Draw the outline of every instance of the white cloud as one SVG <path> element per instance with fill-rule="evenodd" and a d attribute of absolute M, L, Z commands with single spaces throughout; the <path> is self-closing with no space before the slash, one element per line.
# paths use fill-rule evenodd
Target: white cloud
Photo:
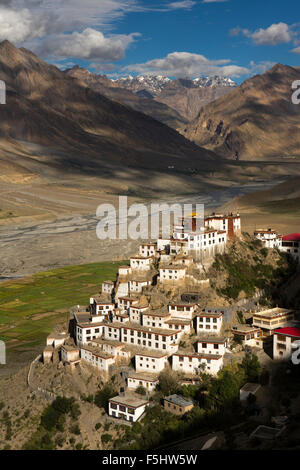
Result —
<path fill-rule="evenodd" d="M 44 56 L 69 57 L 87 59 L 100 59 L 104 61 L 115 61 L 124 57 L 127 48 L 135 39 L 140 34 L 134 33 L 127 35 L 114 35 L 110 37 L 105 37 L 103 33 L 91 28 L 86 28 L 82 33 L 74 32 L 70 34 L 64 34 L 52 36 L 42 43 L 39 48 L 39 53 Z"/>
<path fill-rule="evenodd" d="M 0 6 L 0 40 L 4 40 L 6 39 L 13 42 L 19 43 L 31 38 L 41 37 L 46 32 L 46 19 L 38 18 L 33 17 L 30 11 L 26 8 L 19 10 L 15 10 L 4 6 Z"/>
<path fill-rule="evenodd" d="M 172 2 L 167 5 L 167 9 L 171 10 L 182 9 L 191 9 L 196 3 L 195 1 L 189 0 L 182 0 L 184 1 L 180 1 Z"/>
<path fill-rule="evenodd" d="M 131 65 L 124 68 L 123 71 L 128 72 L 133 72 L 141 74 L 157 74 L 172 77 L 195 77 L 201 75 L 216 75 L 237 77 L 249 73 L 247 68 L 231 64 L 229 59 L 213 60 L 209 60 L 203 55 L 186 52 L 173 52 L 163 58 L 155 59 L 143 63 Z"/>
<path fill-rule="evenodd" d="M 231 30 L 230 33 L 233 37 L 241 33 L 245 36 L 250 38 L 255 44 L 260 45 L 274 45 L 291 42 L 293 38 L 295 33 L 293 32 L 292 27 L 285 23 L 281 22 L 279 23 L 270 25 L 267 29 L 260 28 L 253 32 L 249 31 L 248 29 L 244 29 L 237 27 Z"/>
<path fill-rule="evenodd" d="M 299 54 L 300 54 L 300 47 L 299 47 L 292 49 L 292 52 Z"/>

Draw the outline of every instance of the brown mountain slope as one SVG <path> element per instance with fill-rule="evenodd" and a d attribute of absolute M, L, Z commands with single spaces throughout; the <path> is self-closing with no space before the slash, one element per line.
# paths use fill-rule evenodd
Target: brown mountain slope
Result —
<path fill-rule="evenodd" d="M 100 93 L 110 99 L 130 107 L 137 111 L 141 112 L 154 118 L 175 129 L 187 123 L 187 120 L 183 117 L 174 109 L 166 104 L 154 101 L 152 98 L 137 95 L 131 91 L 121 87 L 113 81 L 101 75 L 92 73 L 78 66 L 72 68 L 65 71 L 66 75 L 76 78 L 84 83 L 93 90 Z"/>
<path fill-rule="evenodd" d="M 197 118 L 182 130 L 183 135 L 205 148 L 213 150 L 221 155 L 231 159 L 237 157 L 244 160 L 262 160 L 282 156 L 300 156 L 300 106 L 294 105 L 291 100 L 292 90 L 292 82 L 299 79 L 299 69 L 278 64 L 262 75 L 258 75 L 245 81 L 240 87 L 235 89 L 225 96 L 209 104 L 201 109 Z"/>
<path fill-rule="evenodd" d="M 190 121 L 198 115 L 200 108 L 222 96 L 227 94 L 232 91 L 232 87 L 219 85 L 199 87 L 188 85 L 194 83 L 190 80 L 177 79 L 168 83 L 161 92 L 155 98 L 155 100 L 177 110 L 187 121 Z"/>
<path fill-rule="evenodd" d="M 186 165 L 190 159 L 198 161 L 215 158 L 214 154 L 201 149 L 167 126 L 151 118 L 108 99 L 102 95 L 93 91 L 82 82 L 68 76 L 57 68 L 46 63 L 24 48 L 18 49 L 5 40 L 0 46 L 0 79 L 6 81 L 7 91 L 7 105 L 0 105 L 0 117 L 1 121 L 0 134 L 2 139 L 14 145 L 23 141 L 57 149 L 52 162 L 65 168 L 75 166 L 83 170 L 110 165 L 147 165 L 156 168 L 159 163 L 166 165 L 169 157 L 175 155 Z"/>

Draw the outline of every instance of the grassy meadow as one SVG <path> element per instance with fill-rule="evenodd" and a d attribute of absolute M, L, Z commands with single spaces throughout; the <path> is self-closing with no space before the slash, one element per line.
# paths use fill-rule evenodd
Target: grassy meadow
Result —
<path fill-rule="evenodd" d="M 104 262 L 75 266 L 71 266 L 39 273 L 26 278 L 10 281 L 6 281 L 0 284 L 0 340 L 5 341 L 8 352 L 27 350 L 44 343 L 46 337 L 56 324 L 66 321 L 69 316 L 69 308 L 74 305 L 81 304 L 88 304 L 90 295 L 101 291 L 101 282 L 108 279 L 114 280 L 119 266 L 125 262 Z"/>

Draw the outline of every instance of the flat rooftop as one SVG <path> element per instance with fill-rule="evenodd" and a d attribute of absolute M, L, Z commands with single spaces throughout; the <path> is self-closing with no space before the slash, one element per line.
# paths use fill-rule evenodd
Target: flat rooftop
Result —
<path fill-rule="evenodd" d="M 224 337 L 210 336 L 201 336 L 197 338 L 197 342 L 212 343 L 221 344 L 225 343 L 226 339 Z"/>
<path fill-rule="evenodd" d="M 114 358 L 114 356 L 101 350 L 99 347 L 95 346 L 94 346 L 89 343 L 87 346 L 86 344 L 81 347 L 81 349 L 86 350 L 90 352 L 96 356 L 101 358 L 104 359 Z"/>
<path fill-rule="evenodd" d="M 269 426 L 260 425 L 254 430 L 250 436 L 252 439 L 252 437 L 256 437 L 262 439 L 266 439 L 270 440 L 274 439 L 280 434 L 281 430 L 277 428 L 267 427 Z"/>
<path fill-rule="evenodd" d="M 240 391 L 245 392 L 247 392 L 255 394 L 257 390 L 261 387 L 261 385 L 257 383 L 246 383 L 240 390 Z"/>
<path fill-rule="evenodd" d="M 127 392 L 123 395 L 119 395 L 114 397 L 109 400 L 111 402 L 116 402 L 116 403 L 135 408 L 137 408 L 146 404 L 149 402 L 147 399 L 143 398 L 139 395 L 134 393 Z"/>
<path fill-rule="evenodd" d="M 186 398 L 180 395 L 174 394 L 164 398 L 166 401 L 170 402 L 179 406 L 186 407 L 194 404 L 193 401 Z"/>
<path fill-rule="evenodd" d="M 153 382 L 157 382 L 159 381 L 158 376 L 157 374 L 146 373 L 142 372 L 131 372 L 133 373 L 129 373 L 128 378 L 131 378 L 139 380 L 143 380 Z"/>
<path fill-rule="evenodd" d="M 281 308 L 276 307 L 276 308 L 264 310 L 262 311 L 253 313 L 253 318 L 254 316 L 259 317 L 270 318 L 270 319 L 294 313 L 294 310 Z"/>

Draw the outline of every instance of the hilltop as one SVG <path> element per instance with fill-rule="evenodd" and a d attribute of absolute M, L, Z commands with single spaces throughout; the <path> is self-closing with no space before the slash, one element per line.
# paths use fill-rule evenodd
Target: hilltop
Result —
<path fill-rule="evenodd" d="M 300 157 L 299 145 L 300 141 L 299 130 L 300 107 L 293 104 L 291 99 L 293 82 L 299 79 L 299 68 L 278 64 L 261 75 L 257 75 L 247 80 L 239 87 L 234 89 L 228 94 L 205 106 L 200 109 L 197 117 L 182 130 L 182 134 L 199 145 L 216 152 L 228 159 L 255 160 L 265 160 L 277 157 Z"/>

